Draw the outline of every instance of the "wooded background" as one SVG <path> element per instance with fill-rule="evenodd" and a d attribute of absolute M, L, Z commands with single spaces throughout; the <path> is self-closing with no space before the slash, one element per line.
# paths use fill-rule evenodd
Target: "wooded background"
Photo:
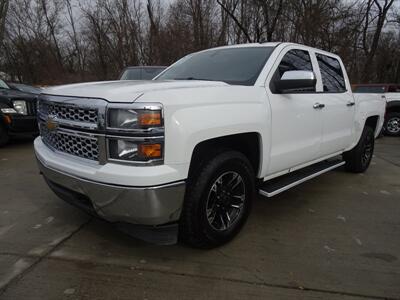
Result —
<path fill-rule="evenodd" d="M 125 66 L 144 65 L 168 65 L 185 55 L 192 52 L 221 45 L 253 42 L 286 41 L 301 43 L 339 54 L 343 59 L 353 83 L 370 82 L 400 82 L 400 0 L 178 0 L 172 1 L 146 0 L 0 0 L 0 70 L 21 81 L 33 84 L 57 84 L 83 81 L 115 79 Z"/>

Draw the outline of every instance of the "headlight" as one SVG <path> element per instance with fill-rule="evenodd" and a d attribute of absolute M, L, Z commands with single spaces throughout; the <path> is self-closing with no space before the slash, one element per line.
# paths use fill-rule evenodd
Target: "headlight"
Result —
<path fill-rule="evenodd" d="M 107 156 L 109 160 L 144 165 L 151 165 L 163 163 L 164 155 L 164 133 L 163 110 L 162 105 L 158 103 L 134 103 L 132 104 L 111 104 L 107 107 L 106 118 L 106 132 Z"/>
<path fill-rule="evenodd" d="M 153 143 L 133 141 L 124 139 L 117 139 L 111 138 L 108 140 L 109 146 L 109 153 L 110 159 L 137 162 L 145 162 L 155 160 L 162 160 L 162 143 Z"/>
<path fill-rule="evenodd" d="M 110 108 L 108 111 L 108 128 L 115 129 L 125 130 L 144 129 L 156 127 L 160 127 L 163 125 L 162 119 L 162 115 L 161 110 L 150 110 L 132 109 L 128 109 Z"/>
<path fill-rule="evenodd" d="M 2 113 L 9 114 L 14 114 L 18 112 L 13 108 L 2 108 L 1 111 Z"/>
<path fill-rule="evenodd" d="M 23 115 L 27 115 L 27 109 L 26 102 L 22 100 L 16 100 L 12 102 L 15 110 L 18 113 Z"/>

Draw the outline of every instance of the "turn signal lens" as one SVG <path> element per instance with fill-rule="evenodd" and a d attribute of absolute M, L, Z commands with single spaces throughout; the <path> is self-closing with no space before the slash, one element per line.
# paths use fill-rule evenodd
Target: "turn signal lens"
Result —
<path fill-rule="evenodd" d="M 8 125 L 10 125 L 12 122 L 11 117 L 7 115 L 4 115 L 4 122 Z"/>
<path fill-rule="evenodd" d="M 155 111 L 153 112 L 143 112 L 139 114 L 138 123 L 142 126 L 160 126 L 161 124 L 161 114 L 159 111 Z"/>
<path fill-rule="evenodd" d="M 110 108 L 108 111 L 108 127 L 112 129 L 132 130 L 139 129 L 145 129 L 153 127 L 160 127 L 163 125 L 162 116 L 161 110 L 156 110 L 130 109 Z"/>
<path fill-rule="evenodd" d="M 149 158 L 161 158 L 162 156 L 162 148 L 161 144 L 140 144 L 139 147 L 139 152 L 142 157 Z"/>

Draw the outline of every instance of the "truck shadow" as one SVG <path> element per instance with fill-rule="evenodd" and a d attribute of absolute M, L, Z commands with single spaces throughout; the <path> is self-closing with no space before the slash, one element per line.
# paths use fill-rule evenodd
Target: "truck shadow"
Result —
<path fill-rule="evenodd" d="M 5 145 L 0 148 L 0 152 L 1 150 L 2 149 L 10 149 L 14 147 L 25 147 L 30 144 L 33 144 L 35 137 L 30 136 L 28 137 L 15 137 L 11 138 L 9 142 Z"/>

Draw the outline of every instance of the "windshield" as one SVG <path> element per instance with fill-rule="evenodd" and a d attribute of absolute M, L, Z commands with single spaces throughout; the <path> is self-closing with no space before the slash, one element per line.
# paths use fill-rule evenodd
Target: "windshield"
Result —
<path fill-rule="evenodd" d="M 10 89 L 8 85 L 2 80 L 0 78 L 0 88 L 3 89 Z"/>
<path fill-rule="evenodd" d="M 152 79 L 162 72 L 165 68 L 143 68 L 142 71 L 142 79 L 145 80 L 150 80 Z"/>
<path fill-rule="evenodd" d="M 120 80 L 150 80 L 152 79 L 164 70 L 166 68 L 159 67 L 161 68 L 150 67 L 152 68 L 129 68 L 124 71 L 120 78 Z"/>
<path fill-rule="evenodd" d="M 384 93 L 385 91 L 385 86 L 356 86 L 354 90 L 355 93 Z"/>
<path fill-rule="evenodd" d="M 186 57 L 179 61 L 159 76 L 156 80 L 197 80 L 220 81 L 235 85 L 245 85 L 249 86 L 254 84 L 266 62 L 274 48 L 270 47 L 245 47 L 243 48 L 233 48 L 209 50 L 193 54 Z"/>

